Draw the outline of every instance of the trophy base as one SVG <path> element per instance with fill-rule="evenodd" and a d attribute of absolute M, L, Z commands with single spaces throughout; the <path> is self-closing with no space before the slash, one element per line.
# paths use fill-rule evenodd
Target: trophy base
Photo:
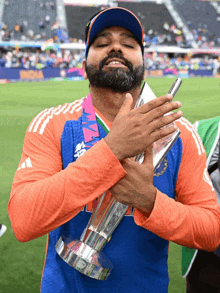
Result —
<path fill-rule="evenodd" d="M 68 264 L 72 267 L 85 275 L 98 280 L 106 280 L 111 271 L 113 267 L 111 261 L 107 258 L 103 252 L 98 252 L 86 244 L 79 240 L 72 240 L 63 236 L 61 236 L 58 241 L 55 247 L 56 251 L 61 258 Z"/>

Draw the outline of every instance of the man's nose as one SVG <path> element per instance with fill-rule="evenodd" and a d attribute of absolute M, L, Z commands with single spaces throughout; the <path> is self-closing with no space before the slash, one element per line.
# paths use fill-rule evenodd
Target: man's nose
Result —
<path fill-rule="evenodd" d="M 114 52 L 119 53 L 123 54 L 122 53 L 123 49 L 122 50 L 122 45 L 118 42 L 114 42 L 114 44 L 113 42 L 109 48 L 109 52 L 108 53 L 110 54 Z"/>

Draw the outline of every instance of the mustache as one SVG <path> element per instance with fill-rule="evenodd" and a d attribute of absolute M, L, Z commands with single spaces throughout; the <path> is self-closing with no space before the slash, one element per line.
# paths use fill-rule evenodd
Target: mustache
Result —
<path fill-rule="evenodd" d="M 99 66 L 99 70 L 101 70 L 109 59 L 116 58 L 120 59 L 124 61 L 126 67 L 127 66 L 131 72 L 132 70 L 133 72 L 133 66 L 131 62 L 130 62 L 120 54 L 115 53 L 113 54 L 112 54 L 106 57 L 101 61 Z"/>

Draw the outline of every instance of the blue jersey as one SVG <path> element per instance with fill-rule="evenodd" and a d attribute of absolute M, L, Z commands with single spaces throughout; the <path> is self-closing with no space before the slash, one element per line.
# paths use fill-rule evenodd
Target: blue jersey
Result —
<path fill-rule="evenodd" d="M 85 293 L 110 292 L 167 293 L 169 280 L 167 264 L 169 240 L 184 246 L 212 251 L 219 245 L 220 217 L 218 204 L 213 187 L 207 173 L 206 164 L 206 154 L 198 135 L 188 121 L 183 118 L 176 122 L 181 134 L 161 164 L 155 172 L 154 181 L 157 191 L 154 207 L 149 217 L 137 209 L 130 208 L 114 232 L 110 241 L 106 245 L 103 250 L 114 266 L 107 280 L 103 281 L 92 279 L 80 273 L 63 261 L 54 248 L 61 235 L 70 237 L 74 240 L 79 239 L 90 219 L 93 203 L 102 193 L 110 188 L 127 175 L 122 165 L 108 147 L 103 138 L 106 134 L 104 124 L 98 120 L 99 140 L 94 146 L 86 151 L 82 127 L 82 103 L 83 99 L 45 110 L 38 114 L 31 122 L 26 133 L 20 162 L 14 178 L 8 208 L 13 230 L 18 240 L 24 242 L 48 234 L 47 249 L 41 287 L 41 293 L 54 292 L 76 292 Z M 97 110 L 96 114 L 101 115 Z"/>
<path fill-rule="evenodd" d="M 75 270 L 62 260 L 55 250 L 55 246 L 60 236 L 63 235 L 67 237 L 71 235 L 72 239 L 79 239 L 91 216 L 91 212 L 86 207 L 69 222 L 49 233 L 49 243 L 46 262 L 43 276 L 41 292 L 63 292 L 67 293 L 74 292 L 104 293 L 111 292 L 135 292 L 139 293 L 143 292 L 162 293 L 168 292 L 168 285 L 169 281 L 167 264 L 168 252 L 168 241 L 163 239 L 151 232 L 135 224 L 132 209 L 129 215 L 125 216 L 113 234 L 109 243 L 107 243 L 103 251 L 115 265 L 107 279 L 103 281 L 92 279 Z M 172 149 L 157 170 L 154 179 L 154 183 L 156 187 L 171 198 L 175 198 L 175 187 L 182 154 L 182 143 L 179 137 Z M 66 121 L 61 138 L 61 149 L 63 168 L 66 168 L 76 157 L 78 146 L 83 142 L 82 124 L 81 117 L 75 121 Z M 105 137 L 106 133 L 101 125 L 98 123 L 99 133 L 102 139 Z"/>

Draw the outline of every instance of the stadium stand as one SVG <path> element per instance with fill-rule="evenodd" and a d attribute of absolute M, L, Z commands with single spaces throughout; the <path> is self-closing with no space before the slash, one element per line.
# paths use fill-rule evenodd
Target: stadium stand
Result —
<path fill-rule="evenodd" d="M 78 5 L 65 5 L 64 0 L 0 0 L 0 81 L 15 80 L 23 81 L 19 76 L 21 71 L 38 80 L 41 76 L 30 75 L 40 73 L 45 74 L 44 78 L 49 78 L 56 73 L 56 77 L 73 79 L 82 78 L 81 68 L 84 57 L 84 35 L 86 25 L 90 17 L 105 7 L 114 6 L 124 7 L 134 12 L 141 20 L 145 33 L 145 62 L 146 76 L 175 76 L 179 73 L 183 77 L 200 76 L 220 76 L 220 49 L 211 47 L 215 45 L 220 47 L 220 6 L 217 2 L 209 3 L 196 0 L 171 0 L 161 0 L 125 1 L 121 0 L 109 1 L 107 5 L 82 5 L 83 1 Z M 49 76 L 45 73 L 48 69 L 51 75 Z M 67 29 L 69 34 L 65 34 Z M 190 40 L 188 37 L 190 32 Z"/>
<path fill-rule="evenodd" d="M 66 5 L 65 8 L 66 11 L 67 25 L 69 36 L 69 37 L 77 39 L 82 40 L 84 41 L 85 37 L 85 28 L 88 21 L 91 17 L 93 15 L 98 12 L 101 8 L 101 6 L 93 6 L 89 7 L 89 6 Z"/>
<path fill-rule="evenodd" d="M 174 21 L 164 4 L 160 4 L 148 2 L 122 2 L 118 1 L 118 6 L 126 8 L 130 10 L 137 15 L 140 19 L 142 23 L 144 30 L 145 34 L 150 36 L 151 39 L 157 35 L 160 35 L 167 34 L 167 30 L 164 29 L 164 23 L 167 23 L 169 26 L 174 25 Z M 175 39 L 175 35 L 171 32 L 168 39 L 165 43 L 172 45 L 176 44 Z"/>
<path fill-rule="evenodd" d="M 180 15 L 184 22 L 188 24 L 189 29 L 193 32 L 195 40 L 199 43 L 209 42 L 207 43 L 213 42 L 213 46 L 220 46 L 220 24 L 218 20 L 218 14 L 216 10 L 210 3 L 205 1 L 191 0 L 172 0 L 173 5 Z M 208 43 L 207 46 L 211 46 Z"/>
<path fill-rule="evenodd" d="M 164 4 L 158 4 L 155 2 L 130 2 L 118 1 L 117 6 L 123 7 L 128 9 L 135 13 L 140 19 L 142 23 L 145 33 L 148 38 L 146 40 L 149 44 L 152 43 L 159 44 L 157 43 L 163 42 L 163 44 L 173 45 L 177 45 L 176 39 L 177 35 L 172 31 L 166 28 L 165 28 L 164 24 L 168 25 L 169 28 L 173 26 L 175 27 L 174 21 L 169 12 Z M 92 7 L 85 6 L 67 5 L 65 6 L 69 36 L 73 38 L 84 40 L 84 32 L 86 23 L 91 16 L 100 10 L 104 6 L 90 6 Z"/>
<path fill-rule="evenodd" d="M 152 45 L 166 45 L 170 46 L 175 45 L 185 48 L 193 47 L 198 48 L 208 48 L 216 46 L 220 46 L 220 8 L 218 2 L 209 3 L 209 2 L 194 0 L 181 0 L 141 1 L 135 2 L 131 0 L 127 1 L 119 0 L 114 2 L 114 6 L 119 6 L 127 8 L 135 13 L 140 19 L 144 28 L 146 48 Z M 87 6 L 82 4 L 78 5 L 65 5 L 63 11 L 62 19 L 65 19 L 65 25 L 69 34 L 61 32 L 62 38 L 58 37 L 55 39 L 55 31 L 59 29 L 65 29 L 60 22 L 61 16 L 60 3 L 65 4 L 64 0 L 4 0 L 4 10 L 0 14 L 2 26 L 0 29 L 3 29 L 2 36 L 3 41 L 17 40 L 26 41 L 30 40 L 39 41 L 46 40 L 54 37 L 54 42 L 66 42 L 71 41 L 78 42 L 79 40 L 84 43 L 84 32 L 87 21 L 94 14 L 104 7 L 99 5 Z M 174 15 L 178 15 L 180 19 L 184 22 L 184 27 L 175 19 Z M 193 36 L 189 37 L 184 28 L 188 27 Z M 172 12 L 169 8 L 172 2 Z M 3 5 L 0 5 L 1 10 Z"/>
<path fill-rule="evenodd" d="M 10 32 L 9 39 L 25 40 L 26 37 L 31 38 L 35 36 L 35 35 L 39 35 L 39 37 L 47 39 L 52 37 L 52 33 L 51 28 L 52 24 L 56 21 L 56 0 L 49 0 L 51 1 L 43 0 L 38 1 L 28 0 L 8 0 L 4 2 L 4 10 L 2 18 L 2 22 L 7 26 Z M 34 12 L 34 17 L 32 16 Z"/>

